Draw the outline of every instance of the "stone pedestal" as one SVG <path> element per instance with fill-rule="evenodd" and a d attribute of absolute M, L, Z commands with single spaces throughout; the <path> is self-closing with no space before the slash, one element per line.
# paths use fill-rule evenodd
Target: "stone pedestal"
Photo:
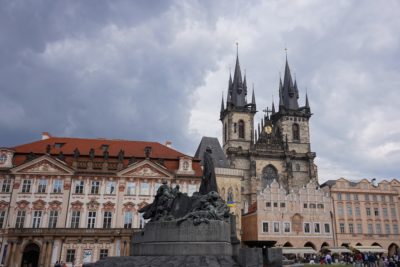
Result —
<path fill-rule="evenodd" d="M 131 255 L 138 256 L 161 256 L 178 255 L 182 256 L 191 255 L 202 255 L 232 256 L 231 235 L 229 223 L 215 220 L 195 226 L 191 221 L 185 221 L 179 225 L 175 221 L 167 222 L 158 222 L 148 223 L 142 232 L 134 234 L 132 241 L 132 250 Z"/>

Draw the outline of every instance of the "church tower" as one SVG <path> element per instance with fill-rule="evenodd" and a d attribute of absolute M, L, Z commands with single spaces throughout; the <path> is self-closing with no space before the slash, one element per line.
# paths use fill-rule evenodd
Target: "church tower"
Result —
<path fill-rule="evenodd" d="M 225 107 L 223 97 L 221 104 L 220 119 L 222 123 L 222 128 L 223 136 L 222 141 L 223 145 L 223 149 L 229 160 L 232 151 L 243 150 L 249 150 L 253 141 L 254 123 L 254 116 L 256 112 L 256 106 L 255 101 L 254 90 L 253 88 L 251 103 L 248 103 L 247 98 L 248 90 L 247 86 L 246 75 L 242 78 L 238 55 L 237 55 L 233 81 L 231 75 L 229 77 L 227 98 Z"/>

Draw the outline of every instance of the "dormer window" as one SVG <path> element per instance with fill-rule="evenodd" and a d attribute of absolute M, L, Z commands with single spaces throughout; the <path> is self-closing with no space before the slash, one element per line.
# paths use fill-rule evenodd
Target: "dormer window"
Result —
<path fill-rule="evenodd" d="M 189 168 L 189 163 L 186 161 L 184 161 L 183 164 L 183 168 L 184 170 L 188 170 Z"/>
<path fill-rule="evenodd" d="M 55 143 L 54 146 L 56 149 L 60 149 L 65 143 Z"/>
<path fill-rule="evenodd" d="M 101 148 L 103 152 L 106 151 L 108 151 L 109 147 L 110 146 L 106 144 L 102 144 L 104 145 L 101 145 Z"/>
<path fill-rule="evenodd" d="M 7 155 L 4 153 L 2 154 L 0 154 L 0 164 L 1 164 L 5 163 L 7 159 Z"/>

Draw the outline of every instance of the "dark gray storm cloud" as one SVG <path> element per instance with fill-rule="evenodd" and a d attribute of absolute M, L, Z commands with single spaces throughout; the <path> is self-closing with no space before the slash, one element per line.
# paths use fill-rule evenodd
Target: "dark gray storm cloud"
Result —
<path fill-rule="evenodd" d="M 254 84 L 259 110 L 271 105 L 273 94 L 277 100 L 279 73 L 283 70 L 285 56 L 283 48 L 287 46 L 290 66 L 298 81 L 301 95 L 299 101 L 303 105 L 305 91 L 308 90 L 313 116 L 311 121 L 312 149 L 317 152 L 317 161 L 321 180 L 343 176 L 351 178 L 377 177 L 382 178 L 398 177 L 400 146 L 399 87 L 400 18 L 397 13 L 400 8 L 399 1 L 335 1 L 331 2 L 315 0 L 289 1 L 18 1 L 0 1 L 0 146 L 11 146 L 40 139 L 40 132 L 47 131 L 56 136 L 95 137 L 164 141 L 171 140 L 176 148 L 192 155 L 202 135 L 221 136 L 218 115 L 222 91 L 226 91 L 229 68 L 234 66 L 237 40 L 242 70 L 246 70 L 249 84 Z"/>

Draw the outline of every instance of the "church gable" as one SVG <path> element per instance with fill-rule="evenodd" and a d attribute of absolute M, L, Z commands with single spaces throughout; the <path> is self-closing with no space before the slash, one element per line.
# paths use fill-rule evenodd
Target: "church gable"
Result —
<path fill-rule="evenodd" d="M 146 160 L 145 161 L 132 165 L 129 167 L 123 170 L 118 173 L 119 176 L 126 176 L 145 177 L 171 177 L 172 175 L 165 169 L 157 165 L 150 161 Z"/>
<path fill-rule="evenodd" d="M 67 166 L 62 162 L 46 155 L 36 159 L 23 164 L 11 170 L 15 174 L 25 174 L 23 173 L 32 174 L 46 174 L 69 175 L 73 175 L 74 171 Z"/>

